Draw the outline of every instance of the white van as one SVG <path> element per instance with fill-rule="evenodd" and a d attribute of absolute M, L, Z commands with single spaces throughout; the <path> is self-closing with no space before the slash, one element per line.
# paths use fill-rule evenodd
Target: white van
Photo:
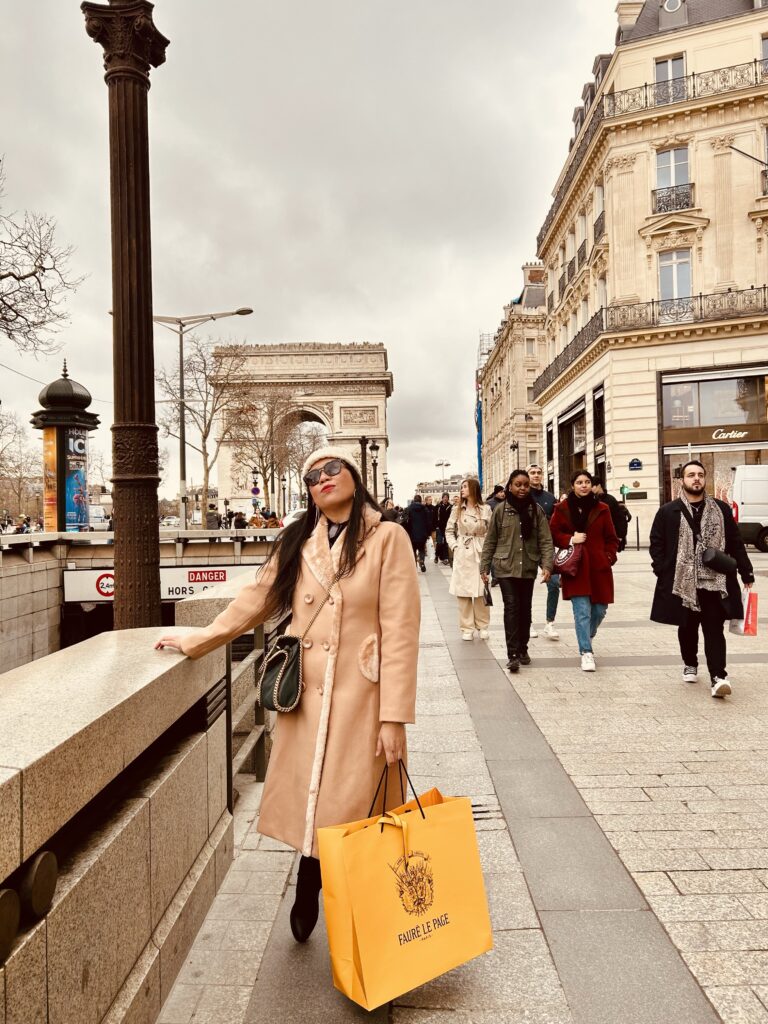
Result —
<path fill-rule="evenodd" d="M 107 531 L 109 528 L 109 518 L 104 507 L 99 505 L 89 505 L 89 527 L 91 531 Z"/>
<path fill-rule="evenodd" d="M 762 552 L 768 552 L 768 465 L 741 465 L 735 467 L 732 489 L 731 507 L 742 537 L 745 543 L 752 543 Z"/>

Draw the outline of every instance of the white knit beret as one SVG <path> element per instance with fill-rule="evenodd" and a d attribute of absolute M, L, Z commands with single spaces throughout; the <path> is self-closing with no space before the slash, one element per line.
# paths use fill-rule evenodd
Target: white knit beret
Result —
<path fill-rule="evenodd" d="M 321 460 L 339 459 L 354 467 L 360 477 L 363 477 L 356 458 L 347 448 L 331 446 L 327 446 L 317 450 L 307 458 L 303 466 L 301 474 L 302 480 L 314 464 Z"/>

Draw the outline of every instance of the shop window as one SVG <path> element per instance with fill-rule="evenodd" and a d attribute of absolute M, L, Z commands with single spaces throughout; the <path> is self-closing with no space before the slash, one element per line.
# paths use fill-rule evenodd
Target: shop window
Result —
<path fill-rule="evenodd" d="M 764 384 L 764 378 L 746 377 L 718 380 L 700 381 L 699 386 L 699 403 L 700 425 L 705 426 L 725 424 L 756 423 L 765 420 L 764 388 L 759 388 L 757 384 Z M 759 401 L 763 390 L 763 402 Z"/>
<path fill-rule="evenodd" d="M 553 459 L 553 423 L 548 423 L 546 430 L 546 458 L 547 462 L 551 462 Z"/>
<path fill-rule="evenodd" d="M 593 434 L 595 439 L 604 438 L 605 434 L 604 390 L 601 386 L 593 392 Z"/>
<path fill-rule="evenodd" d="M 699 422 L 698 405 L 698 382 L 683 382 L 664 385 L 662 390 L 663 424 L 664 428 L 689 428 L 697 426 Z"/>

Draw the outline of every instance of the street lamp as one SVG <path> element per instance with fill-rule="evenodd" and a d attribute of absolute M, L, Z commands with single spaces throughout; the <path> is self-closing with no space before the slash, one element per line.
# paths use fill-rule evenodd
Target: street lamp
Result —
<path fill-rule="evenodd" d="M 441 460 L 435 463 L 435 467 L 440 467 L 442 471 L 442 484 L 443 492 L 445 489 L 445 468 L 450 467 L 451 463 L 445 460 Z"/>
<path fill-rule="evenodd" d="M 383 475 L 384 489 L 384 497 L 385 503 L 389 498 L 389 479 L 388 474 L 384 473 Z"/>
<path fill-rule="evenodd" d="M 372 459 L 373 487 L 373 494 L 374 498 L 378 503 L 378 487 L 377 476 L 378 458 L 377 458 L 380 447 L 374 439 L 370 444 L 369 449 L 371 453 Z"/>
<path fill-rule="evenodd" d="M 282 513 L 284 517 L 287 511 L 286 506 L 286 490 L 287 478 L 285 473 L 283 473 L 280 479 L 282 490 Z"/>
<path fill-rule="evenodd" d="M 157 315 L 152 317 L 152 321 L 178 334 L 179 350 L 179 424 L 180 461 L 179 474 L 180 479 L 179 490 L 181 529 L 187 528 L 186 502 L 186 457 L 185 412 L 184 359 L 183 339 L 186 333 L 208 322 L 234 316 L 245 316 L 253 313 L 252 308 L 242 307 L 232 311 L 175 317 L 161 316 Z"/>
<path fill-rule="evenodd" d="M 361 451 L 361 466 L 362 480 L 365 487 L 367 488 L 368 484 L 367 479 L 367 447 L 369 439 L 364 435 L 359 438 L 359 442 Z"/>

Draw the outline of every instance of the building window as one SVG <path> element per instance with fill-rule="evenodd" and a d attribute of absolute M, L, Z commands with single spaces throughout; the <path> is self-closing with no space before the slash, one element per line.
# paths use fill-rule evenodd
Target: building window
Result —
<path fill-rule="evenodd" d="M 657 188 L 667 188 L 675 186 L 689 184 L 689 171 L 688 147 L 657 151 Z"/>
<path fill-rule="evenodd" d="M 532 358 L 536 356 L 536 339 L 530 338 L 526 338 L 526 355 L 528 358 Z"/>
<path fill-rule="evenodd" d="M 604 438 L 605 434 L 604 388 L 601 386 L 593 391 L 593 435 L 595 439 Z"/>
<path fill-rule="evenodd" d="M 607 280 L 604 275 L 597 280 L 597 308 L 599 309 L 607 306 Z"/>
<path fill-rule="evenodd" d="M 679 299 L 685 297 L 689 297 L 692 293 L 691 270 L 691 251 L 686 249 L 666 252 L 659 255 L 659 296 L 662 301 Z"/>
<path fill-rule="evenodd" d="M 582 330 L 586 326 L 589 321 L 589 308 L 588 301 L 586 298 L 582 300 L 581 306 L 580 321 Z"/>
<path fill-rule="evenodd" d="M 534 403 L 534 387 L 527 387 L 527 401 L 530 405 Z"/>
<path fill-rule="evenodd" d="M 766 413 L 766 377 L 759 375 L 735 377 L 664 384 L 662 388 L 662 403 L 663 425 L 665 429 L 681 429 L 690 430 L 694 428 L 746 424 L 765 424 L 768 420 Z"/>
<path fill-rule="evenodd" d="M 546 458 L 549 463 L 553 460 L 553 424 L 551 421 L 546 428 Z"/>
<path fill-rule="evenodd" d="M 538 455 L 537 450 L 533 449 L 528 451 L 528 465 L 533 465 L 537 464 L 538 459 Z"/>
<path fill-rule="evenodd" d="M 678 55 L 673 57 L 657 59 L 655 63 L 655 84 L 653 88 L 654 101 L 657 106 L 681 101 L 687 98 L 687 80 L 685 76 L 685 60 L 683 55 Z"/>
<path fill-rule="evenodd" d="M 689 428 L 698 425 L 698 384 L 694 381 L 681 383 L 664 385 L 662 395 L 663 417 L 663 424 L 665 428 Z"/>

